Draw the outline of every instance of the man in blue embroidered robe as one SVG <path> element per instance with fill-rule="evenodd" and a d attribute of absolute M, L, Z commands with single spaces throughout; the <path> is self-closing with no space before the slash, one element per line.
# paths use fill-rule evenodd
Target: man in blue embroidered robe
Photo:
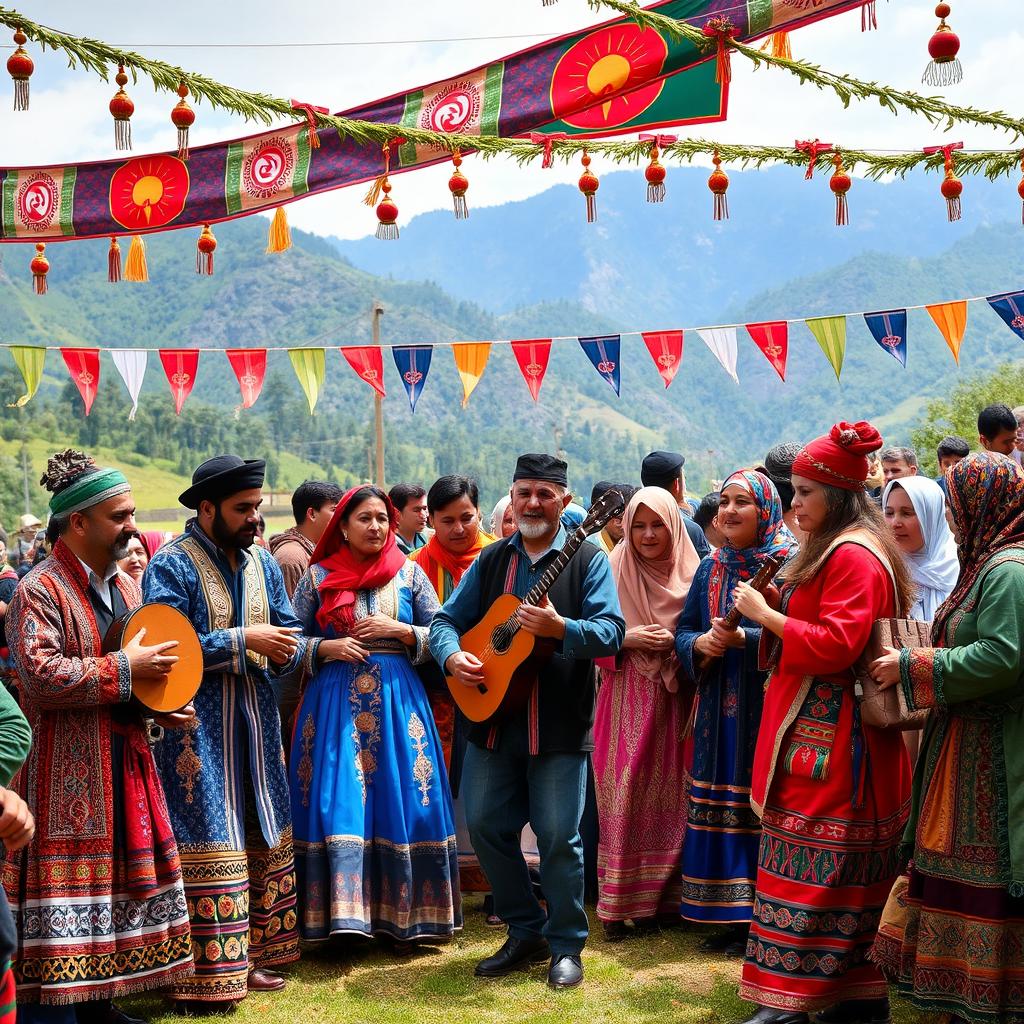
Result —
<path fill-rule="evenodd" d="M 171 604 L 189 617 L 201 638 L 205 675 L 195 702 L 196 725 L 167 737 L 154 749 L 179 847 L 191 919 L 196 976 L 174 987 L 173 996 L 184 1003 L 233 1003 L 249 992 L 282 988 L 285 980 L 269 969 L 298 959 L 293 848 L 289 793 L 273 679 L 311 668 L 319 641 L 302 637 L 275 560 L 268 550 L 255 546 L 265 462 L 224 455 L 205 462 L 194 473 L 192 486 L 179 498 L 184 506 L 198 510 L 181 535 L 154 555 L 143 580 L 144 601 Z"/>

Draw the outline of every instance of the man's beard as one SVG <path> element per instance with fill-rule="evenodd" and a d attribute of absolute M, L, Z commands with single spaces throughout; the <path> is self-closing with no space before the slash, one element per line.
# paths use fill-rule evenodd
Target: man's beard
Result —
<path fill-rule="evenodd" d="M 515 516 L 516 527 L 524 539 L 533 540 L 542 538 L 556 526 L 543 517 L 525 517 Z"/>
<path fill-rule="evenodd" d="M 256 533 L 255 528 L 247 527 L 234 532 L 230 531 L 218 508 L 215 513 L 212 525 L 213 538 L 222 550 L 239 549 L 249 549 L 255 541 Z"/>
<path fill-rule="evenodd" d="M 111 549 L 111 559 L 114 561 L 120 561 L 128 556 L 130 542 L 135 536 L 134 531 L 122 533 L 115 542 Z"/>

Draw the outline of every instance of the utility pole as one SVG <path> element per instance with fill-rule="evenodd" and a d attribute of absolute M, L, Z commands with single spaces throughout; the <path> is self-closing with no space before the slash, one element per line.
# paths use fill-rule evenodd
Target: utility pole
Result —
<path fill-rule="evenodd" d="M 21 453 L 23 477 L 24 511 L 27 514 L 31 513 L 29 471 L 28 453 L 27 444 L 23 441 L 21 448 Z"/>
<path fill-rule="evenodd" d="M 383 489 L 385 485 L 383 402 L 381 395 L 374 390 L 374 399 L 376 458 L 376 485 Z M 380 300 L 374 300 L 372 311 L 372 342 L 374 346 L 380 347 L 380 319 L 384 312 L 384 308 Z"/>

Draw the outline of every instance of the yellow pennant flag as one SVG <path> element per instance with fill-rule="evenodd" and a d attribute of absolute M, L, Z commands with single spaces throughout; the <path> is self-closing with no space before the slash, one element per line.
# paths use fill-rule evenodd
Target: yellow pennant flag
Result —
<path fill-rule="evenodd" d="M 927 311 L 942 334 L 957 363 L 959 363 L 959 353 L 966 327 L 968 307 L 966 301 L 957 301 L 926 306 Z"/>
<path fill-rule="evenodd" d="M 844 361 L 846 342 L 846 319 L 844 315 L 806 319 L 805 322 L 832 366 L 838 381 Z"/>
<path fill-rule="evenodd" d="M 26 393 L 8 407 L 21 407 L 28 403 L 36 393 L 42 376 L 46 350 L 42 347 L 36 346 L 11 346 L 10 352 L 25 382 L 26 388 Z"/>
<path fill-rule="evenodd" d="M 491 347 L 491 343 L 464 343 L 452 345 L 455 362 L 462 382 L 464 394 L 462 406 L 466 406 L 469 398 L 481 378 L 488 360 Z"/>
<path fill-rule="evenodd" d="M 311 415 L 315 408 L 325 376 L 325 350 L 321 348 L 296 348 L 289 350 L 289 357 L 300 384 L 307 398 Z"/>

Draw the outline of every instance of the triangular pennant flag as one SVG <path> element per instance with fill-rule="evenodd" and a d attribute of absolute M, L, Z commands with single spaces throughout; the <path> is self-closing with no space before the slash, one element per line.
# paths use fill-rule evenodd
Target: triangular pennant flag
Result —
<path fill-rule="evenodd" d="M 307 398 L 311 415 L 317 403 L 321 387 L 325 378 L 326 367 L 325 352 L 324 348 L 294 348 L 287 351 L 297 377 Z"/>
<path fill-rule="evenodd" d="M 926 306 L 927 311 L 942 334 L 957 363 L 959 363 L 959 353 L 965 331 L 967 319 L 967 301 L 960 300 L 946 303 Z"/>
<path fill-rule="evenodd" d="M 614 335 L 578 338 L 579 343 L 598 372 L 613 388 L 617 396 L 620 394 L 620 335 Z"/>
<path fill-rule="evenodd" d="M 88 416 L 98 391 L 100 372 L 100 356 L 99 349 L 61 348 L 61 354 L 71 377 L 83 400 L 86 416 Z"/>
<path fill-rule="evenodd" d="M 550 355 L 551 339 L 528 340 L 512 341 L 511 346 L 514 354 L 534 401 L 538 400 L 540 390 L 548 365 Z"/>
<path fill-rule="evenodd" d="M 845 315 L 827 317 L 813 318 L 804 321 L 831 364 L 839 381 L 844 360 L 846 341 L 846 319 Z"/>
<path fill-rule="evenodd" d="M 1024 341 L 1024 291 L 1015 291 L 987 297 L 988 303 L 1010 329 L 1020 338 Z"/>
<path fill-rule="evenodd" d="M 176 414 L 180 415 L 183 404 L 193 389 L 200 354 L 198 350 L 180 349 L 167 350 L 162 348 L 159 353 L 174 399 Z"/>
<path fill-rule="evenodd" d="M 128 417 L 131 422 L 135 419 L 138 407 L 139 396 L 146 371 L 148 362 L 148 352 L 144 350 L 126 349 L 115 349 L 109 351 L 133 403 Z"/>
<path fill-rule="evenodd" d="M 260 395 L 265 379 L 267 363 L 267 351 L 263 349 L 233 349 L 225 352 L 238 381 L 242 400 L 240 408 L 248 409 L 255 403 Z"/>
<path fill-rule="evenodd" d="M 641 334 L 667 389 L 672 382 L 680 366 L 683 353 L 684 341 L 683 330 L 662 332 L 648 332 Z"/>
<path fill-rule="evenodd" d="M 343 347 L 339 350 L 348 363 L 360 378 L 370 385 L 382 397 L 386 397 L 383 373 L 382 349 L 377 346 L 365 346 L 363 347 Z"/>
<path fill-rule="evenodd" d="M 769 361 L 780 377 L 784 382 L 788 356 L 788 321 L 774 321 L 748 324 L 746 328 L 752 340 Z"/>
<path fill-rule="evenodd" d="M 738 346 L 737 337 L 737 331 L 735 327 L 716 327 L 698 330 L 699 335 L 730 376 L 738 383 L 738 379 L 736 367 Z"/>
<path fill-rule="evenodd" d="M 451 345 L 455 362 L 462 383 L 464 395 L 462 403 L 464 409 L 467 404 L 470 396 L 481 378 L 488 360 L 491 347 L 491 343 L 462 343 Z"/>
<path fill-rule="evenodd" d="M 38 346 L 10 346 L 10 352 L 24 380 L 26 388 L 26 393 L 18 398 L 10 407 L 21 407 L 28 403 L 35 394 L 39 386 L 43 370 L 45 358 L 45 348 Z"/>
<path fill-rule="evenodd" d="M 415 412 L 416 405 L 423 390 L 430 367 L 432 355 L 432 345 L 418 346 L 396 347 L 392 349 L 393 358 L 408 396 L 412 413 Z"/>
<path fill-rule="evenodd" d="M 907 356 L 907 313 L 904 308 L 863 314 L 870 332 L 879 346 L 889 353 L 905 367 Z"/>

